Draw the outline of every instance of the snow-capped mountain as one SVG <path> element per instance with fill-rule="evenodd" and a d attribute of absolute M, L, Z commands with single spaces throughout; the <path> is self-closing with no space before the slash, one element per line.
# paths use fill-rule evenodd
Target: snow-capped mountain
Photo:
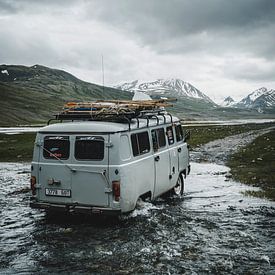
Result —
<path fill-rule="evenodd" d="M 227 97 L 222 101 L 220 105 L 224 107 L 231 107 L 236 103 L 234 99 L 231 97 L 229 96 Z"/>
<path fill-rule="evenodd" d="M 246 97 L 236 104 L 237 107 L 250 108 L 257 108 L 255 109 L 262 108 L 266 108 L 275 107 L 275 90 L 272 89 L 268 90 L 267 88 L 263 87 L 251 93 Z"/>
<path fill-rule="evenodd" d="M 189 83 L 179 79 L 160 79 L 150 82 L 141 82 L 138 80 L 132 81 L 134 82 L 125 83 L 115 86 L 116 89 L 124 90 L 133 92 L 138 91 L 143 92 L 151 96 L 174 97 L 178 98 L 187 97 L 199 99 L 202 99 L 210 103 L 214 103 L 210 98 L 199 90 Z"/>

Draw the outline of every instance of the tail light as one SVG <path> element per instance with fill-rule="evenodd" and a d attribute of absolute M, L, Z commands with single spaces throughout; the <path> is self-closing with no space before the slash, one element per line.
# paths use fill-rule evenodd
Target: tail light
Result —
<path fill-rule="evenodd" d="M 112 181 L 112 187 L 114 199 L 115 201 L 119 201 L 120 197 L 120 181 Z"/>
<path fill-rule="evenodd" d="M 31 187 L 32 195 L 36 195 L 36 177 L 35 176 L 31 176 L 30 183 L 31 183 Z"/>

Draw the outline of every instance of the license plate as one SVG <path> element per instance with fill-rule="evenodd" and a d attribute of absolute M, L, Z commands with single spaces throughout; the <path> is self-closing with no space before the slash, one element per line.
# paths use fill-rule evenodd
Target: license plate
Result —
<path fill-rule="evenodd" d="M 46 188 L 45 190 L 45 194 L 48 196 L 52 196 L 67 197 L 71 197 L 71 190 L 69 189 L 58 189 Z"/>

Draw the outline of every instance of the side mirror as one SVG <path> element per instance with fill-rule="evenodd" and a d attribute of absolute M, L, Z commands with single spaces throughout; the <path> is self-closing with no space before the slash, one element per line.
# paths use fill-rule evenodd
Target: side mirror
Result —
<path fill-rule="evenodd" d="M 190 139 L 191 135 L 190 131 L 186 131 L 184 138 L 184 142 L 188 141 Z"/>

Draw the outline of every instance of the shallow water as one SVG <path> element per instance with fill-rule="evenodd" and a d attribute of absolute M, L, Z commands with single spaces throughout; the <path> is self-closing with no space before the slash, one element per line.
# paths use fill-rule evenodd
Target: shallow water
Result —
<path fill-rule="evenodd" d="M 0 273 L 5 274 L 55 273 L 59 272 L 82 273 L 92 272 L 103 273 L 145 273 L 228 274 L 275 274 L 275 202 L 243 196 L 242 192 L 252 188 L 227 180 L 228 168 L 220 165 L 192 163 L 192 171 L 185 184 L 186 193 L 182 199 L 172 198 L 166 201 L 160 199 L 154 202 L 140 202 L 137 209 L 129 215 L 117 219 L 77 216 L 68 216 L 48 217 L 43 212 L 28 208 L 29 194 L 24 188 L 28 187 L 30 164 L 8 164 L 2 163 L 0 167 Z"/>

